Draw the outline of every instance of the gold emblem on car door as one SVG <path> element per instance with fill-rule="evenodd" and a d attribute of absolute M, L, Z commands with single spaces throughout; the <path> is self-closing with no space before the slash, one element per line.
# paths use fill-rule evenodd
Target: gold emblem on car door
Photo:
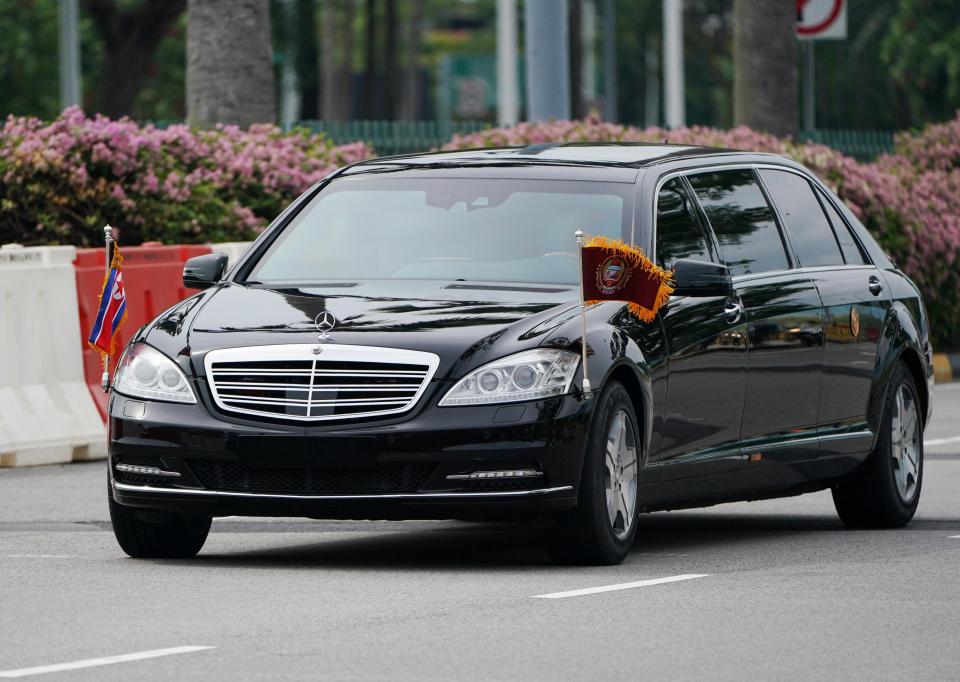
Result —
<path fill-rule="evenodd" d="M 860 329 L 860 315 L 855 306 L 851 307 L 849 323 L 851 334 L 854 339 L 858 338 Z"/>

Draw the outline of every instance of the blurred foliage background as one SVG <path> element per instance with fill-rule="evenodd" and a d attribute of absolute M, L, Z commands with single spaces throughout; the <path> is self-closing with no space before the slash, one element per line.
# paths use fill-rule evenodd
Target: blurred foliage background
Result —
<path fill-rule="evenodd" d="M 817 128 L 912 129 L 932 121 L 950 119 L 960 104 L 960 4 L 954 0 L 849 0 L 847 41 L 819 41 L 816 46 Z M 390 119 L 401 117 L 401 109 L 383 101 L 384 84 L 398 79 L 398 70 L 413 66 L 423 87 L 412 111 L 419 120 L 439 117 L 441 67 L 445 60 L 494 57 L 496 0 L 340 0 L 338 7 L 350 17 L 338 24 L 338 39 L 349 51 L 345 118 Z M 117 116 L 123 112 L 138 120 L 170 121 L 185 118 L 185 1 L 159 3 L 179 9 L 174 18 L 158 20 L 143 10 L 148 0 L 80 0 L 84 110 Z M 0 112 L 54 118 L 58 113 L 57 0 L 0 0 Z M 685 0 L 685 63 L 688 124 L 728 127 L 732 124 L 732 0 Z M 652 126 L 663 121 L 658 77 L 662 19 L 660 0 L 617 0 L 618 109 L 620 122 Z M 275 68 L 278 74 L 286 60 L 293 60 L 300 90 L 299 119 L 321 119 L 319 91 L 323 3 L 317 0 L 271 0 Z M 142 64 L 130 48 L 119 46 L 125 35 L 138 31 L 138 19 L 161 31 Z M 136 92 L 122 112 L 110 101 L 124 78 L 108 69 L 110 60 L 138 73 Z M 591 47 L 597 55 L 596 79 L 600 79 L 599 30 Z M 102 18 L 105 13 L 119 17 L 113 26 Z M 406 29 L 412 24 L 418 38 L 412 42 Z M 375 37 L 375 49 L 368 49 L 368 35 Z M 492 109 L 475 118 L 494 118 Z"/>

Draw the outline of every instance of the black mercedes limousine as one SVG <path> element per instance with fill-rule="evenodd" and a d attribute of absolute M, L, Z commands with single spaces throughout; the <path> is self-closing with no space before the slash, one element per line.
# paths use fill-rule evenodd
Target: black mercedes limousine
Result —
<path fill-rule="evenodd" d="M 685 146 L 569 144 L 437 153 L 370 160 L 340 169 L 291 204 L 228 272 L 222 253 L 194 258 L 184 267 L 184 284 L 201 290 L 140 329 L 120 360 L 109 409 L 109 503 L 115 534 L 123 550 L 135 557 L 190 557 L 201 549 L 215 515 L 293 515 L 320 518 L 535 518 L 544 520 L 546 548 L 557 561 L 611 563 L 623 560 L 635 538 L 637 513 L 790 495 L 830 488 L 841 520 L 856 528 L 906 525 L 917 507 L 923 475 L 923 428 L 931 413 L 932 355 L 926 312 L 917 288 L 888 258 L 851 211 L 806 168 L 778 156 Z M 582 324 L 576 230 L 630 242 L 674 274 L 675 292 L 651 322 L 642 322 L 615 301 L 589 306 Z M 583 323 L 592 393 L 581 391 Z"/>

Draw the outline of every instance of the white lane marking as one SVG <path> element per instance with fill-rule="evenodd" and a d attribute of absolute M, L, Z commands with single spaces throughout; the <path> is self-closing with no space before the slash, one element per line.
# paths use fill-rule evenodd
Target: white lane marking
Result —
<path fill-rule="evenodd" d="M 960 436 L 953 436 L 944 438 L 930 439 L 924 441 L 924 447 L 931 447 L 955 443 L 960 443 Z"/>
<path fill-rule="evenodd" d="M 0 671 L 0 678 L 17 678 L 42 674 L 87 668 L 140 660 L 178 654 L 214 649 L 212 646 L 181 646 L 170 648 L 146 651 L 99 658 L 89 659 L 63 663 L 4 671 Z"/>
<path fill-rule="evenodd" d="M 960 539 L 960 535 L 955 535 L 953 536 L 949 536 L 949 539 Z"/>
<path fill-rule="evenodd" d="M 532 598 L 553 599 L 559 599 L 613 591 L 643 587 L 707 577 L 710 574 L 683 574 L 679 575 L 638 581 L 626 583 L 615 584 L 540 595 L 536 595 Z"/>

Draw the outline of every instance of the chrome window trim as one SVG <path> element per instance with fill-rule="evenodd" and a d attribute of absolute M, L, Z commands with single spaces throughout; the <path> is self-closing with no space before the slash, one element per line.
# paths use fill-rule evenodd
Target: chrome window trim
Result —
<path fill-rule="evenodd" d="M 183 488 L 169 488 L 131 485 L 112 481 L 114 488 L 119 491 L 139 493 L 182 494 L 219 498 L 267 499 L 313 501 L 342 501 L 346 500 L 359 501 L 398 500 L 406 501 L 419 500 L 453 500 L 464 498 L 526 497 L 547 495 L 560 492 L 573 491 L 572 485 L 519 491 L 483 492 L 406 493 L 359 495 L 296 495 L 261 493 L 249 493 Z"/>
<path fill-rule="evenodd" d="M 810 181 L 821 191 L 841 218 L 846 228 L 857 244 L 868 263 L 851 265 L 845 264 L 833 266 L 816 266 L 812 268 L 791 268 L 789 272 L 810 271 L 825 267 L 829 269 L 844 268 L 876 268 L 855 231 L 850 228 L 833 194 L 823 182 L 811 172 L 785 165 L 769 162 L 727 162 L 721 164 L 671 171 L 659 177 L 655 186 L 651 203 L 652 227 L 651 249 L 653 262 L 657 262 L 656 246 L 657 228 L 657 198 L 664 183 L 676 177 L 687 177 L 693 175 L 719 171 L 748 168 L 757 171 L 761 169 L 780 170 L 793 173 Z M 776 271 L 766 271 L 733 277 L 735 282 L 738 277 L 772 274 Z M 775 214 L 779 218 L 779 208 L 769 199 Z M 712 232 L 712 226 L 708 226 Z"/>
<path fill-rule="evenodd" d="M 780 276 L 788 274 L 804 274 L 840 270 L 844 271 L 861 270 L 876 270 L 875 265 L 844 265 L 820 266 L 816 266 L 796 268 L 787 270 L 780 270 L 766 271 L 758 273 L 749 273 L 732 276 L 733 283 L 736 283 L 774 276 Z"/>
<path fill-rule="evenodd" d="M 429 386 L 439 365 L 439 356 L 433 353 L 401 349 L 328 343 L 313 344 L 284 344 L 217 349 L 209 351 L 204 358 L 204 373 L 208 387 L 216 405 L 227 414 L 245 415 L 260 419 L 307 422 L 341 421 L 349 419 L 368 417 L 385 417 L 408 412 L 416 406 Z M 269 361 L 272 357 L 278 359 L 311 361 L 333 359 L 347 361 L 426 365 L 428 368 L 417 391 L 406 404 L 395 408 L 345 414 L 314 416 L 301 416 L 228 406 L 221 398 L 213 378 L 212 365 L 216 362 Z M 319 347 L 320 353 L 314 352 Z"/>

